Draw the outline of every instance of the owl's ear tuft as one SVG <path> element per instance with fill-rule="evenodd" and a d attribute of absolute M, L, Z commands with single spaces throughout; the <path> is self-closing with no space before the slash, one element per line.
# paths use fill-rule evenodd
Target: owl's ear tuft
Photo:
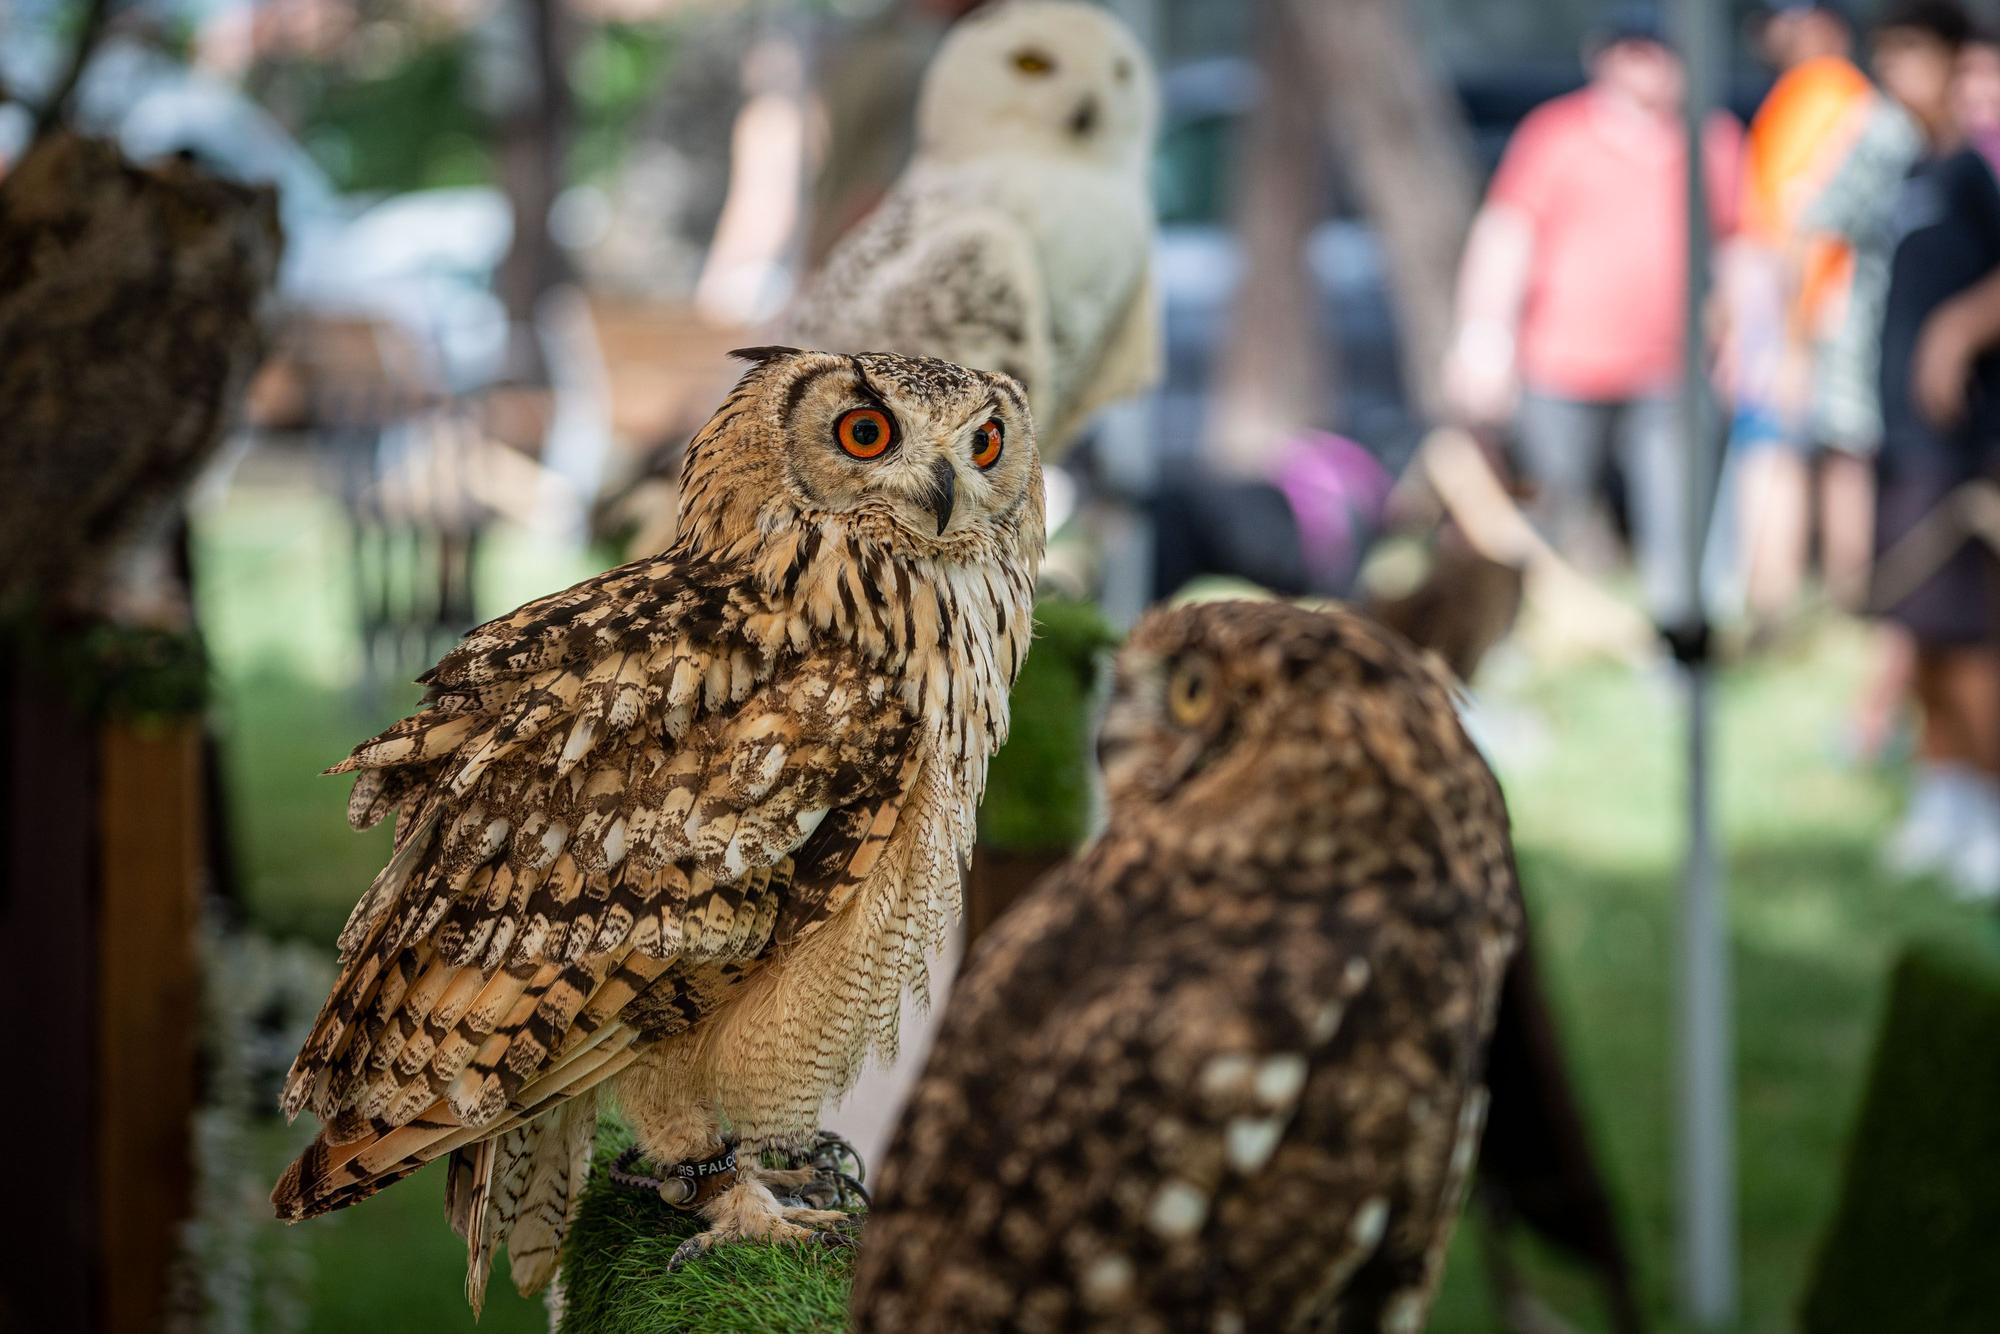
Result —
<path fill-rule="evenodd" d="M 727 355 L 760 366 L 772 360 L 799 355 L 802 350 L 795 347 L 771 345 L 734 349 Z"/>

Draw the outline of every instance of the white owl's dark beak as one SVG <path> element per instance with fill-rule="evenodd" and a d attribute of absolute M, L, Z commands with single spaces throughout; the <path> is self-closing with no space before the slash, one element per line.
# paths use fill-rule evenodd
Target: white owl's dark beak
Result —
<path fill-rule="evenodd" d="M 1072 135 L 1077 138 L 1087 137 L 1095 128 L 1099 113 L 1096 97 L 1086 97 L 1074 110 L 1068 120 L 1068 127 Z"/>
<path fill-rule="evenodd" d="M 938 518 L 937 534 L 941 536 L 947 527 L 955 508 L 956 473 L 952 463 L 948 458 L 939 458 L 934 461 L 931 473 L 931 485 L 928 489 L 927 505 Z"/>

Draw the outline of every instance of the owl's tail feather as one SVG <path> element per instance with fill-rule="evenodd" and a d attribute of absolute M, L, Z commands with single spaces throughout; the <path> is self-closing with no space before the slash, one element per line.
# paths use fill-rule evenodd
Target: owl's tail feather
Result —
<path fill-rule="evenodd" d="M 495 1252 L 503 1243 L 508 1249 L 510 1271 L 516 1288 L 526 1297 L 542 1289 L 556 1271 L 563 1237 L 588 1178 L 597 1119 L 598 1094 L 593 1091 L 500 1135 L 452 1152 L 446 1190 L 446 1210 L 454 1231 L 468 1243 L 466 1295 L 476 1315 L 481 1310 Z"/>
<path fill-rule="evenodd" d="M 356 1203 L 437 1158 L 503 1134 L 590 1092 L 622 1071 L 637 1057 L 632 1031 L 619 1024 L 581 1043 L 525 1086 L 492 1120 L 468 1126 L 443 1098 L 406 1123 L 382 1133 L 369 1132 L 337 1143 L 324 1128 L 280 1177 L 271 1197 L 279 1219 L 299 1222 Z"/>

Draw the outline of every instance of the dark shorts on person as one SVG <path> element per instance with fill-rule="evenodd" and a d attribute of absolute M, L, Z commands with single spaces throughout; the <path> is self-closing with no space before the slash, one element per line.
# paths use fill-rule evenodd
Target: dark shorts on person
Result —
<path fill-rule="evenodd" d="M 1990 549 L 1939 508 L 1961 485 L 1996 474 L 1991 465 L 1995 442 L 2000 442 L 2000 356 L 1989 352 L 1971 368 L 1966 420 L 1948 430 L 1931 421 L 1918 405 L 1913 369 L 1924 330 L 1938 309 L 2000 267 L 2000 183 L 1981 153 L 1967 149 L 1917 163 L 1901 185 L 1893 210 L 1894 241 L 1882 329 L 1878 371 L 1884 435 L 1877 461 L 1877 606 L 1886 619 L 1907 629 L 1922 645 L 1957 647 L 2000 641 L 1996 601 L 2000 596 L 2000 572 Z M 1903 546 L 1905 539 L 1933 521 L 1950 548 L 1942 557 Z M 1885 606 L 1880 599 L 1896 590 L 1880 587 L 1884 576 L 1897 579 L 1922 578 L 1908 594 Z"/>
<path fill-rule="evenodd" d="M 1920 644 L 1936 647 L 1962 647 L 2000 642 L 2000 606 L 2000 563 L 1986 544 L 1976 538 L 1967 538 L 1906 596 L 1878 609 L 1884 619 L 1907 630 Z M 1979 475 L 1959 455 L 1934 454 L 1902 457 L 1877 475 L 1876 537 L 1878 565 L 1937 510 L 1956 489 Z"/>

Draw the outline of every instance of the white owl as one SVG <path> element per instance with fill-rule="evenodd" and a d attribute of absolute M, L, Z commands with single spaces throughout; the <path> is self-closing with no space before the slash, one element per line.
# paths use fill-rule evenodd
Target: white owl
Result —
<path fill-rule="evenodd" d="M 1101 7 L 1053 0 L 1011 0 L 976 13 L 953 28 L 927 72 L 919 99 L 916 154 L 884 202 L 843 237 L 792 313 L 791 341 L 835 351 L 887 351 L 930 356 L 1011 375 L 1027 387 L 1045 456 L 1059 454 L 1097 409 L 1147 388 L 1160 373 L 1160 320 L 1150 265 L 1154 223 L 1146 175 L 1159 113 L 1156 83 L 1148 57 L 1127 27 Z"/>

